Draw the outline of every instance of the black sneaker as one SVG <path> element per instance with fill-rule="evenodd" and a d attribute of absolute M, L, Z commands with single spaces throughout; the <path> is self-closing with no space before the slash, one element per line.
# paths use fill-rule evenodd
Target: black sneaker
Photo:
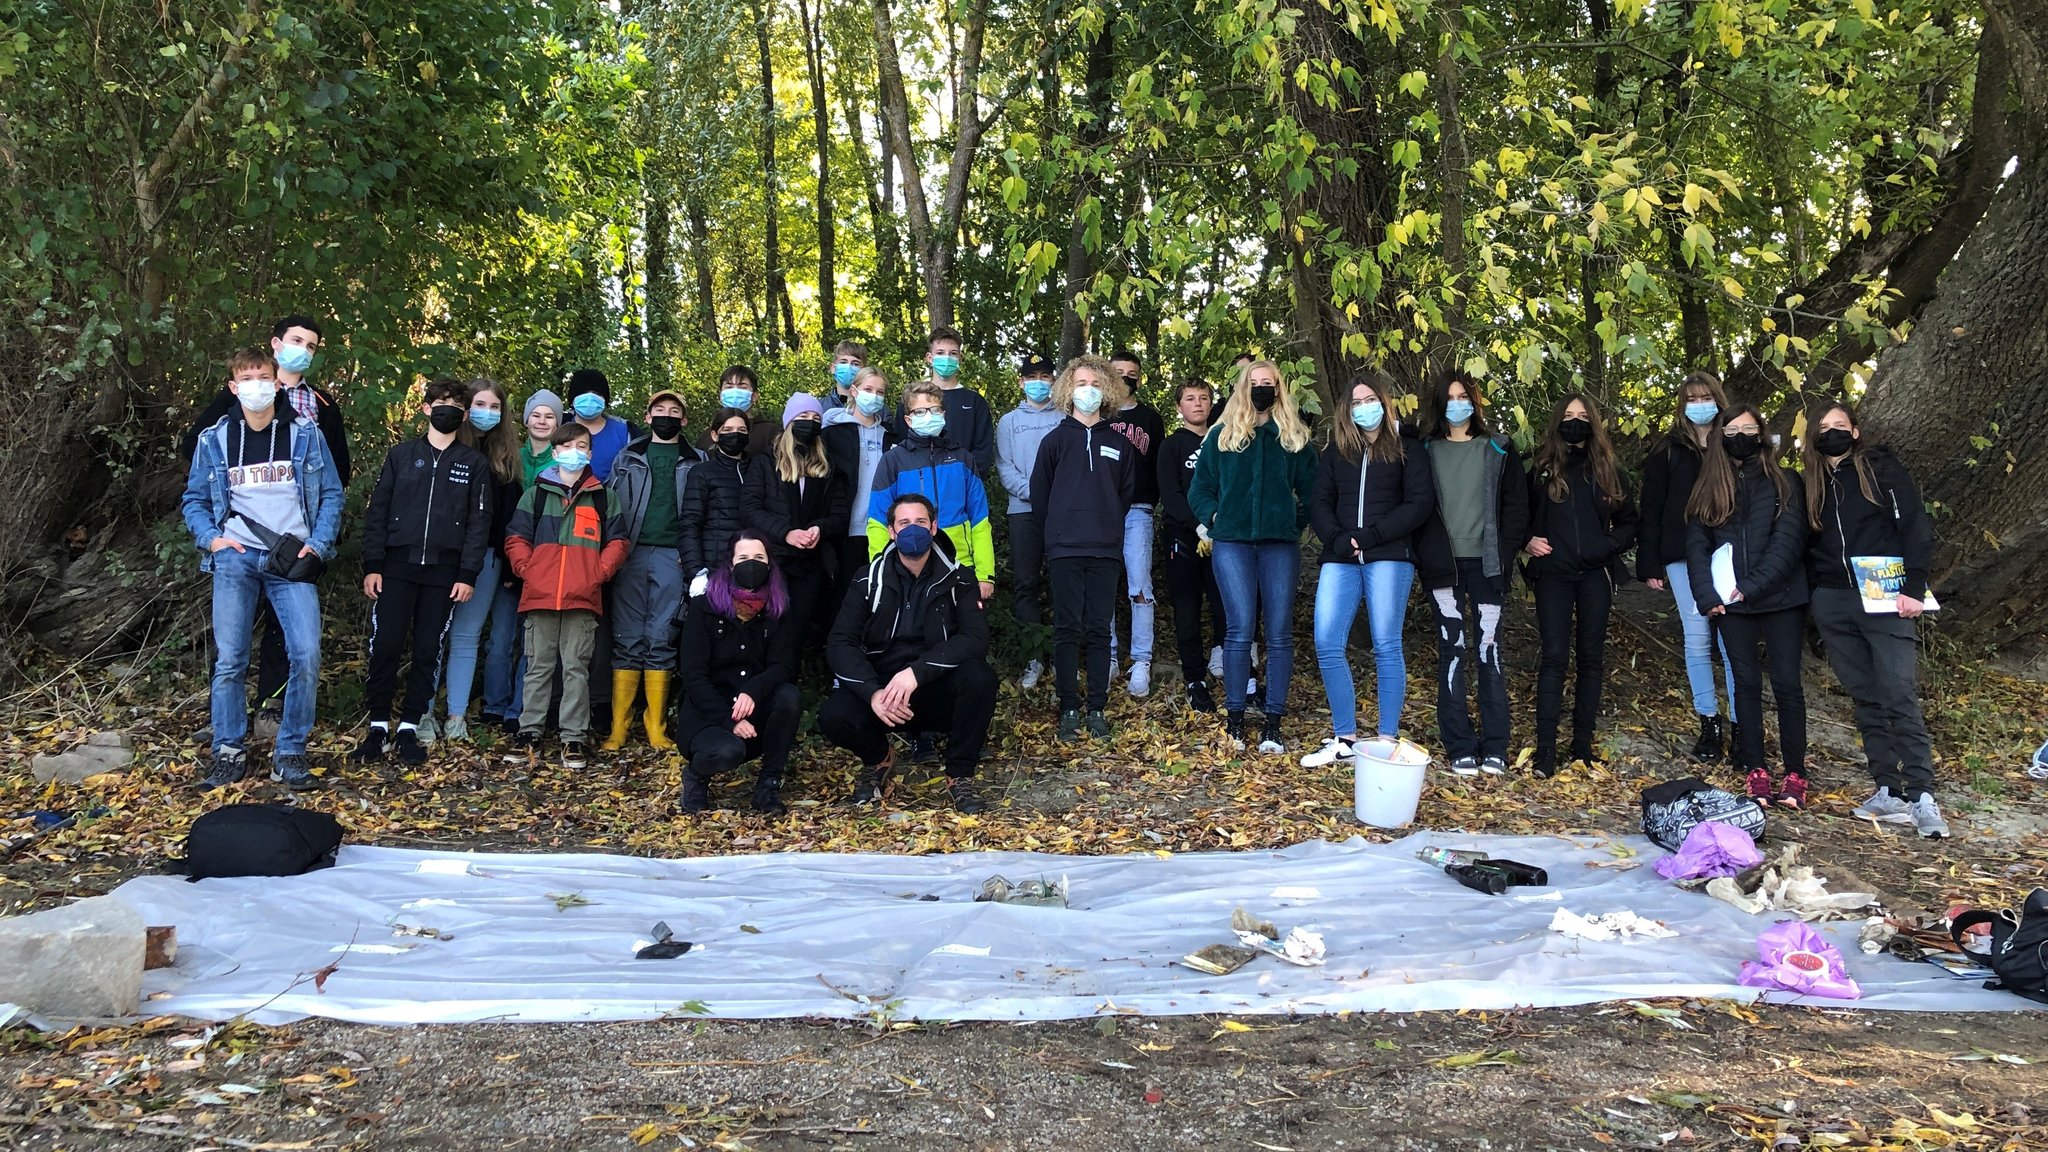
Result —
<path fill-rule="evenodd" d="M 875 805 L 881 793 L 881 783 L 879 770 L 874 768 L 863 768 L 857 779 L 851 798 L 850 803 L 857 807 L 869 807 Z"/>
<path fill-rule="evenodd" d="M 914 740 L 910 758 L 912 763 L 921 764 L 938 763 L 939 757 L 932 735 L 919 733 Z"/>
<path fill-rule="evenodd" d="M 506 737 L 516 737 L 520 734 L 519 718 L 508 716 L 495 721 Z"/>
<path fill-rule="evenodd" d="M 421 743 L 417 731 L 412 728 L 400 728 L 394 742 L 394 749 L 399 760 L 406 764 L 417 765 L 426 763 L 428 756 L 426 747 Z"/>
<path fill-rule="evenodd" d="M 1081 723 L 1081 713 L 1077 710 L 1067 710 L 1061 712 L 1058 719 L 1057 738 L 1061 743 L 1072 743 L 1079 739 Z"/>
<path fill-rule="evenodd" d="M 242 782 L 246 774 L 246 757 L 242 747 L 224 746 L 214 753 L 212 767 L 201 782 L 201 788 L 208 790 L 219 789 Z"/>
<path fill-rule="evenodd" d="M 526 764 L 536 755 L 541 743 L 541 734 L 536 731 L 519 731 L 512 736 L 501 758 L 506 763 L 520 765 Z"/>
<path fill-rule="evenodd" d="M 1195 712 L 1206 714 L 1216 712 L 1216 706 L 1210 689 L 1206 682 L 1198 681 L 1188 686 L 1189 707 Z"/>
<path fill-rule="evenodd" d="M 954 809 L 961 814 L 976 814 L 984 811 L 986 806 L 973 780 L 967 777 L 949 777 L 947 785 L 948 792 Z"/>
<path fill-rule="evenodd" d="M 348 758 L 353 763 L 373 763 L 383 760 L 386 754 L 387 730 L 381 727 L 372 726 L 355 748 L 350 751 Z"/>
<path fill-rule="evenodd" d="M 1532 768 L 1537 777 L 1547 779 L 1555 776 L 1558 769 L 1556 749 L 1554 745 L 1538 745 L 1534 753 Z"/>
<path fill-rule="evenodd" d="M 280 784 L 289 789 L 301 789 L 315 786 L 320 782 L 312 774 L 305 756 L 288 754 L 275 756 L 270 777 L 272 782 Z"/>
<path fill-rule="evenodd" d="M 1087 712 L 1086 721 L 1086 726 L 1091 737 L 1098 740 L 1108 740 L 1111 736 L 1111 729 L 1104 713 L 1099 710 Z"/>
<path fill-rule="evenodd" d="M 708 785 L 706 781 L 692 773 L 685 771 L 678 806 L 680 812 L 693 814 L 705 811 L 709 806 Z"/>
<path fill-rule="evenodd" d="M 577 739 L 565 739 L 562 744 L 562 753 L 561 766 L 567 770 L 583 770 L 587 765 L 584 741 Z"/>
<path fill-rule="evenodd" d="M 1603 766 L 1605 762 L 1600 756 L 1597 749 L 1590 739 L 1575 738 L 1571 744 L 1570 760 L 1581 763 L 1589 767 Z"/>
<path fill-rule="evenodd" d="M 1225 731 L 1226 737 L 1234 750 L 1242 751 L 1245 745 L 1245 720 L 1242 712 L 1229 714 L 1226 718 Z"/>
<path fill-rule="evenodd" d="M 757 813 L 772 817 L 787 814 L 788 808 L 781 798 L 781 782 L 778 778 L 771 780 L 757 780 L 752 793 L 752 806 Z"/>

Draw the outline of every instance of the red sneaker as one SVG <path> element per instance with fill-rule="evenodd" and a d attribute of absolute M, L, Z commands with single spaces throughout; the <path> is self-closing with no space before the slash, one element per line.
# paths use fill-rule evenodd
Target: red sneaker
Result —
<path fill-rule="evenodd" d="M 1747 786 L 1746 790 L 1748 797 L 1769 804 L 1774 792 L 1773 782 L 1769 771 L 1761 766 L 1750 770 L 1746 778 Z"/>
<path fill-rule="evenodd" d="M 1796 771 L 1787 771 L 1778 790 L 1778 803 L 1788 808 L 1803 809 L 1807 801 L 1808 784 L 1803 774 Z"/>

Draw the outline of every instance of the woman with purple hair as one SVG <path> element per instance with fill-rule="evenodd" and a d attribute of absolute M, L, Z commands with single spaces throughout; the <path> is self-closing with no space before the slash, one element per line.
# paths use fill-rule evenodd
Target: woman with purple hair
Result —
<path fill-rule="evenodd" d="M 743 530 L 734 539 L 728 554 L 710 571 L 704 592 L 694 598 L 685 613 L 677 677 L 682 692 L 673 737 L 688 758 L 679 806 L 683 813 L 701 812 L 710 806 L 710 783 L 720 774 L 756 757 L 761 761 L 752 796 L 754 810 L 776 816 L 788 811 L 780 798 L 781 780 L 798 727 L 800 704 L 794 676 L 803 622 L 791 612 L 789 591 L 781 571 L 772 562 L 768 542 L 758 532 Z"/>

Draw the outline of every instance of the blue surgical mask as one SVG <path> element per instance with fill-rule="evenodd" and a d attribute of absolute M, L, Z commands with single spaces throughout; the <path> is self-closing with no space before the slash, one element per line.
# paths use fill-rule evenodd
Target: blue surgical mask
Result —
<path fill-rule="evenodd" d="M 742 387 L 725 387 L 720 390 L 720 402 L 722 406 L 744 412 L 750 410 L 754 397 L 753 390 Z"/>
<path fill-rule="evenodd" d="M 1720 413 L 1719 405 L 1712 401 L 1703 401 L 1699 402 L 1688 402 L 1684 407 L 1684 415 L 1691 424 L 1702 427 L 1709 426 Z"/>
<path fill-rule="evenodd" d="M 858 410 L 864 415 L 872 417 L 880 414 L 886 403 L 884 394 L 862 391 L 854 394 L 854 402 Z"/>
<path fill-rule="evenodd" d="M 896 549 L 903 555 L 914 559 L 926 555 L 933 546 L 932 530 L 922 525 L 912 524 L 899 529 L 894 541 Z"/>
<path fill-rule="evenodd" d="M 945 420 L 943 412 L 926 412 L 909 415 L 908 424 L 911 431 L 917 435 L 928 438 L 940 435 L 945 430 Z"/>
<path fill-rule="evenodd" d="M 603 396 L 589 391 L 575 397 L 572 403 L 572 407 L 577 416 L 584 419 L 594 419 L 606 410 L 607 402 Z"/>
<path fill-rule="evenodd" d="M 556 467 L 566 473 L 573 473 L 582 470 L 590 463 L 590 453 L 580 448 L 565 446 L 555 448 L 553 452 L 553 460 Z"/>
<path fill-rule="evenodd" d="M 468 421 L 478 432 L 488 432 L 498 426 L 502 418 L 502 411 L 473 405 L 468 411 Z"/>
<path fill-rule="evenodd" d="M 1035 404 L 1042 404 L 1049 400 L 1052 390 L 1052 383 L 1047 380 L 1034 378 L 1023 380 L 1022 385 L 1023 395 L 1031 402 Z"/>
<path fill-rule="evenodd" d="M 839 388 L 850 388 L 860 370 L 861 366 L 849 363 L 835 363 L 832 368 L 832 376 L 835 383 Z"/>
<path fill-rule="evenodd" d="M 285 344 L 278 349 L 275 355 L 275 360 L 280 371 L 293 374 L 303 373 L 310 367 L 315 355 L 312 350 L 301 345 Z"/>
<path fill-rule="evenodd" d="M 1073 408 L 1078 412 L 1092 414 L 1098 411 L 1102 403 L 1103 395 L 1101 388 L 1090 385 L 1085 385 L 1074 388 L 1072 395 Z"/>
<path fill-rule="evenodd" d="M 1453 425 L 1463 423 L 1471 419 L 1475 411 L 1475 405 L 1468 399 L 1452 399 L 1447 402 L 1446 406 L 1445 415 L 1447 422 Z"/>
<path fill-rule="evenodd" d="M 1354 405 L 1351 410 L 1351 417 L 1355 425 L 1368 431 L 1378 429 L 1384 421 L 1384 407 L 1378 400 Z"/>
<path fill-rule="evenodd" d="M 950 379 L 958 374 L 960 367 L 960 358 L 956 355 L 936 355 L 931 358 L 931 366 L 934 373 L 939 379 Z"/>

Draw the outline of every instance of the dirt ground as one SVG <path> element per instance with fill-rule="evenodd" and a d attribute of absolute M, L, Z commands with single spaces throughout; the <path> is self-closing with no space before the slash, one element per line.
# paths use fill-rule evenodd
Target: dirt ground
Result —
<path fill-rule="evenodd" d="M 278 1029 L 171 1019 L 52 1035 L 0 1031 L 0 1148 L 344 1148 L 1103 1149 L 2048 1148 L 2048 1015 L 1953 1016 L 1671 1001 L 1543 1011 L 1286 1019 L 1130 1018 L 1038 1025 L 673 1021 L 630 1024 L 381 1028 L 312 1020 Z M 1096 852 L 1263 847 L 1362 831 L 1344 819 L 1349 778 L 1235 758 L 1175 707 L 1167 683 L 1149 701 L 1116 703 L 1113 746 L 1080 756 L 1047 755 L 1049 718 L 1004 694 L 987 775 L 1000 806 L 977 820 L 929 808 L 930 788 L 912 787 L 887 814 L 856 817 L 830 802 L 847 787 L 848 766 L 808 743 L 790 779 L 797 812 L 777 822 L 730 810 L 696 822 L 666 816 L 676 765 L 626 757 L 596 783 L 540 765 L 514 772 L 450 752 L 422 771 L 340 769 L 346 733 L 321 731 L 320 759 L 337 779 L 305 802 L 343 816 L 356 840 L 401 845 L 684 855 L 767 850 L 951 851 L 990 847 Z M 2048 692 L 1936 651 L 1926 686 L 1954 839 L 1930 843 L 1847 816 L 1866 791 L 1844 702 L 1818 660 L 1808 662 L 1817 798 L 1810 811 L 1775 818 L 1771 834 L 1909 914 L 1961 902 L 2012 906 L 2027 888 L 2048 883 L 2048 789 L 2019 770 L 2048 723 Z M 1473 830 L 1634 832 L 1640 786 L 1688 770 L 1676 754 L 1692 740 L 1666 600 L 1636 588 L 1614 638 L 1601 766 L 1575 766 L 1552 781 L 1435 779 L 1418 822 Z M 0 911 L 10 915 L 105 891 L 170 856 L 197 802 L 187 733 L 204 719 L 188 693 L 182 709 L 144 702 L 84 720 L 137 730 L 145 762 L 131 780 L 89 798 L 109 811 L 0 863 Z M 17 762 L 0 780 L 0 837 L 17 811 L 85 803 L 24 782 L 25 759 L 80 723 L 24 713 L 5 749 Z M 1297 674 L 1289 736 L 1307 746 L 1327 719 L 1308 659 Z M 1410 730 L 1434 730 L 1426 645 L 1411 645 Z M 1530 698 L 1533 636 L 1510 630 L 1517 707 Z M 269 785 L 250 784 L 232 798 L 269 799 Z"/>

